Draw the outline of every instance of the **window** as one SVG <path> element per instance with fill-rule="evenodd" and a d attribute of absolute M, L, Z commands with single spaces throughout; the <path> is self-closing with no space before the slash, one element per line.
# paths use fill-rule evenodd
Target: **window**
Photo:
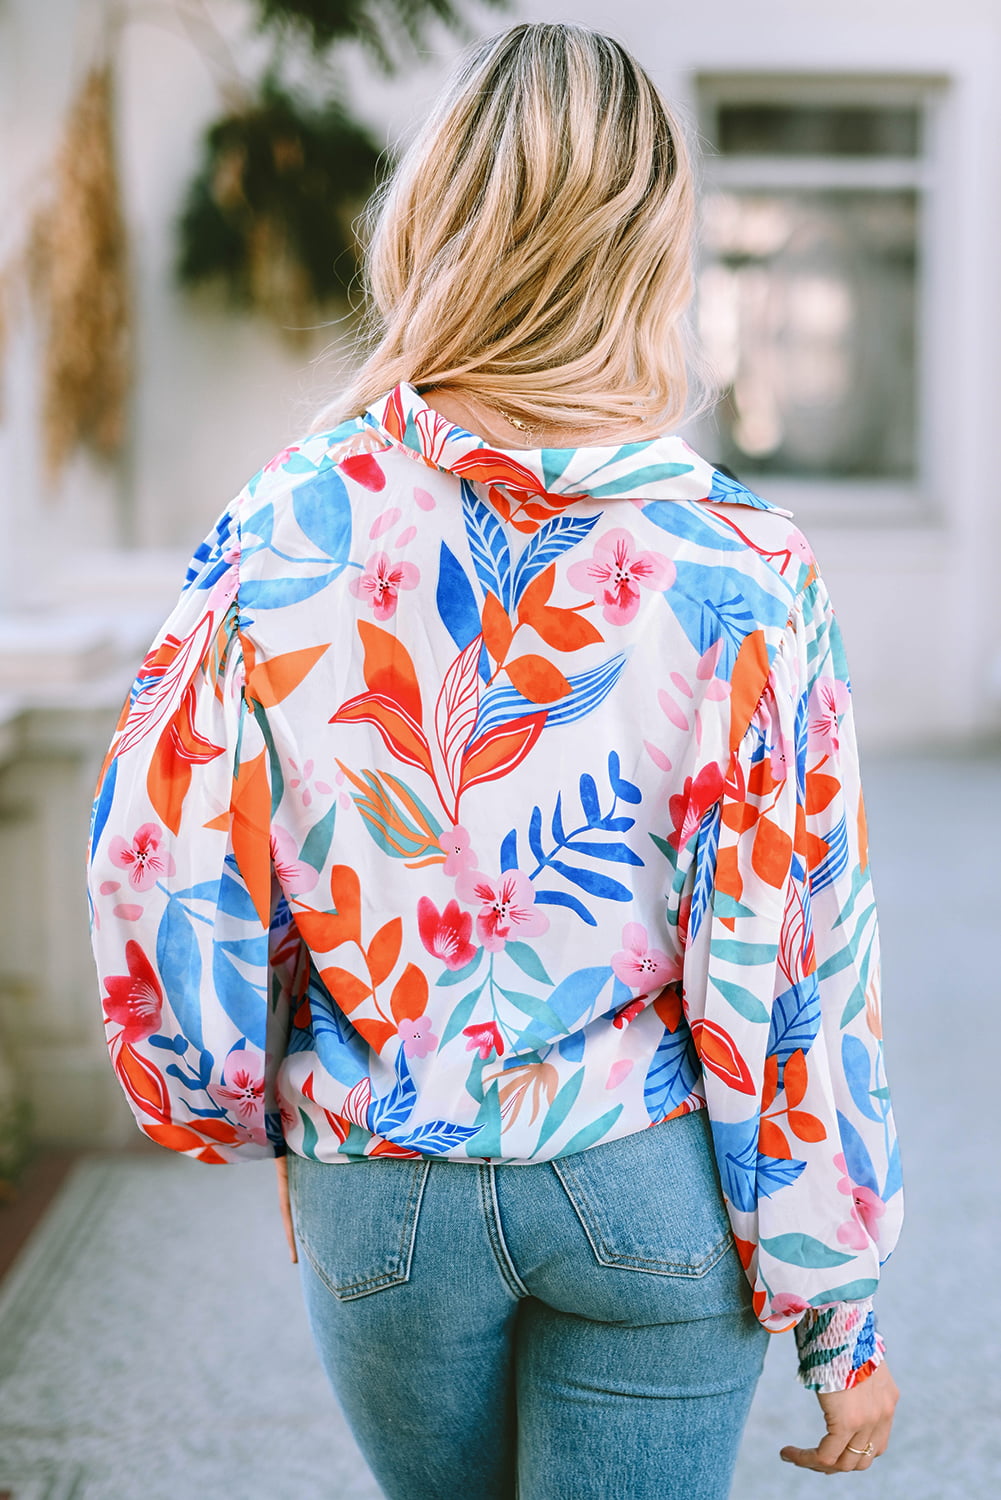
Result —
<path fill-rule="evenodd" d="M 929 173 L 927 90 L 898 81 L 777 80 L 758 77 L 701 81 L 702 127 L 713 149 L 706 170 L 698 299 L 699 332 L 724 394 L 715 414 L 715 457 L 751 483 L 757 475 L 845 487 L 864 485 L 914 493 L 920 476 L 920 350 L 923 228 Z"/>

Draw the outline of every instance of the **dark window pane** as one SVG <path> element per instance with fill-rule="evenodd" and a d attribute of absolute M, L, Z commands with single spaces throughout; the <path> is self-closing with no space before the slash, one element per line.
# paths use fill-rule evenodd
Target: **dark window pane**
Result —
<path fill-rule="evenodd" d="M 717 106 L 717 145 L 723 154 L 854 156 L 877 156 L 916 157 L 920 150 L 920 121 L 917 107 L 877 108 L 872 106 L 734 103 Z"/>
<path fill-rule="evenodd" d="M 717 412 L 722 460 L 740 474 L 765 473 L 813 477 L 908 479 L 915 473 L 915 396 L 918 196 L 912 191 L 818 190 L 805 191 L 716 191 L 705 198 L 703 234 L 705 257 L 699 284 L 699 321 L 702 340 L 725 390 Z"/>

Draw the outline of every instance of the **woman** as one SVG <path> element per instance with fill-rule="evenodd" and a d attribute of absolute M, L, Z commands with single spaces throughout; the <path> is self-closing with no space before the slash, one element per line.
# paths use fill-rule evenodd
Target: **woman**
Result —
<path fill-rule="evenodd" d="M 818 1393 L 829 1431 L 817 1447 L 781 1456 L 825 1473 L 867 1469 L 886 1447 L 896 1396 L 872 1317 L 872 1295 L 900 1223 L 899 1167 L 881 1064 L 876 936 L 846 670 L 836 623 L 807 543 L 787 518 L 669 435 L 687 400 L 681 326 L 691 287 L 692 176 L 681 137 L 649 79 L 616 42 L 575 25 L 521 25 L 470 52 L 382 198 L 369 264 L 381 330 L 334 426 L 283 452 L 251 482 L 195 556 L 184 595 L 144 664 L 115 736 L 96 803 L 92 848 L 94 933 L 112 1056 L 143 1131 L 161 1144 L 210 1163 L 277 1155 L 282 1193 L 288 1164 L 310 1321 L 324 1365 L 387 1497 L 537 1500 L 725 1496 L 769 1330 L 795 1327 L 803 1382 Z"/>

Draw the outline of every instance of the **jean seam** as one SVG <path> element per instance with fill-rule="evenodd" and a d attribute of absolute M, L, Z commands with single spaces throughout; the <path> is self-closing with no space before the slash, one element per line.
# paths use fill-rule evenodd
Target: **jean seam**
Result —
<path fill-rule="evenodd" d="M 496 1263 L 507 1288 L 517 1298 L 527 1297 L 531 1295 L 518 1274 L 504 1238 L 496 1192 L 495 1167 L 491 1164 L 480 1164 L 479 1169 L 479 1180 L 481 1201 L 489 1242 Z"/>
<path fill-rule="evenodd" d="M 609 1267 L 633 1270 L 650 1274 L 671 1275 L 692 1279 L 699 1279 L 710 1271 L 734 1241 L 729 1229 L 697 1260 L 679 1261 L 620 1255 L 606 1244 L 599 1228 L 597 1241 L 584 1213 L 590 1213 L 597 1227 L 600 1223 L 600 1216 L 586 1190 L 579 1182 L 571 1187 L 564 1175 L 559 1159 L 554 1159 L 551 1164 L 580 1222 L 598 1263 Z"/>

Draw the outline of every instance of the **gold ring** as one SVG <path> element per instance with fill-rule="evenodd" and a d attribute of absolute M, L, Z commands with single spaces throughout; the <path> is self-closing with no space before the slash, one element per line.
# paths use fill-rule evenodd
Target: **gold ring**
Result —
<path fill-rule="evenodd" d="M 859 1449 L 855 1448 L 850 1445 L 846 1445 L 846 1450 L 861 1456 L 873 1457 L 874 1449 L 872 1442 L 869 1442 L 864 1449 Z"/>

